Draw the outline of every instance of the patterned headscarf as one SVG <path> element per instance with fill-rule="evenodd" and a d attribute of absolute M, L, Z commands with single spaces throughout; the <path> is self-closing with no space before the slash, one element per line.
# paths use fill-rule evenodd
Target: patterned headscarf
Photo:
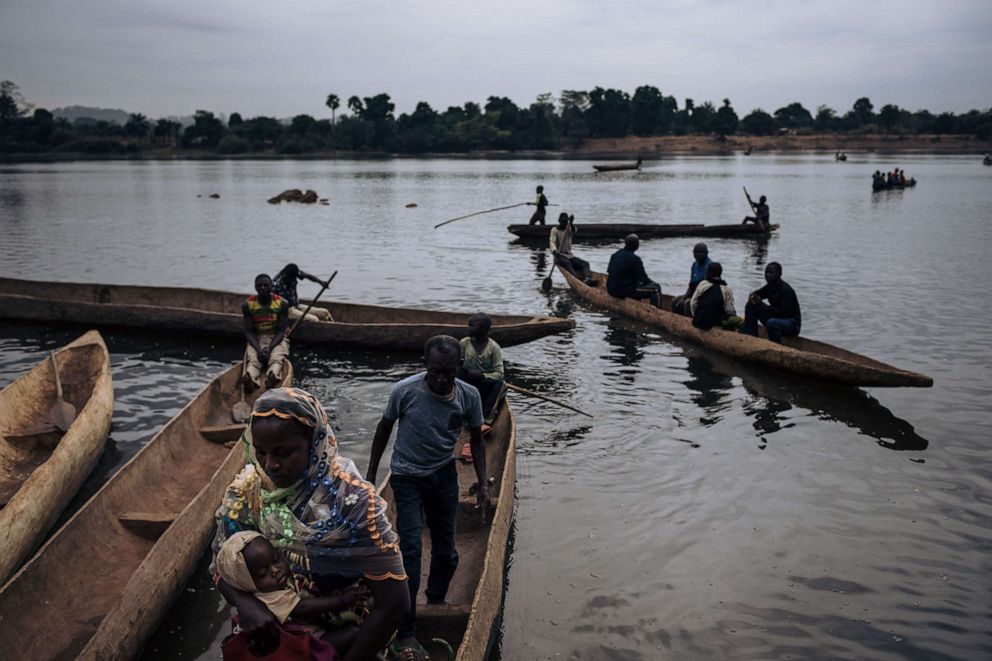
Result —
<path fill-rule="evenodd" d="M 386 516 L 386 505 L 373 486 L 362 478 L 354 462 L 337 454 L 337 444 L 324 409 L 312 394 L 297 388 L 270 389 L 256 400 L 247 428 L 242 437 L 247 465 L 229 486 L 216 516 L 218 526 L 214 544 L 215 554 L 227 537 L 243 530 L 258 530 L 276 547 L 286 554 L 294 573 L 341 576 L 377 580 L 406 578 L 395 535 Z M 313 430 L 309 448 L 310 458 L 305 477 L 289 487 L 276 488 L 257 461 L 252 441 L 252 425 L 255 419 L 270 416 L 297 421 Z"/>

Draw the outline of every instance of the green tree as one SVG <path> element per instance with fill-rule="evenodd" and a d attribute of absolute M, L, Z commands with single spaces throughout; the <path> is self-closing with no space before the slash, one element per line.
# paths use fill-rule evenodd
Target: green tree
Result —
<path fill-rule="evenodd" d="M 731 135 L 736 132 L 739 124 L 739 118 L 732 106 L 729 99 L 725 98 L 721 107 L 717 110 L 713 126 L 715 131 L 722 136 Z"/>
<path fill-rule="evenodd" d="M 596 87 L 589 94 L 590 105 L 586 115 L 586 122 L 591 135 L 595 137 L 624 137 L 630 133 L 631 115 L 631 103 L 630 96 L 621 90 Z"/>
<path fill-rule="evenodd" d="M 827 131 L 833 128 L 836 120 L 836 112 L 831 108 L 825 105 L 821 105 L 817 107 L 817 112 L 813 122 L 814 127 L 821 132 Z"/>
<path fill-rule="evenodd" d="M 751 135 L 770 135 L 774 133 L 776 129 L 776 123 L 774 118 L 764 110 L 756 108 L 741 120 L 740 127 L 744 133 Z"/>
<path fill-rule="evenodd" d="M 140 141 L 144 139 L 151 132 L 151 125 L 146 116 L 137 112 L 136 114 L 130 114 L 128 120 L 123 129 L 126 136 L 136 138 Z"/>
<path fill-rule="evenodd" d="M 853 117 L 859 126 L 863 126 L 872 123 L 874 118 L 873 111 L 874 107 L 870 100 L 866 97 L 861 97 L 854 102 L 852 109 L 852 113 Z"/>
<path fill-rule="evenodd" d="M 707 101 L 702 104 L 693 108 L 690 119 L 690 123 L 694 132 L 699 133 L 708 133 L 715 130 L 716 109 L 712 102 Z"/>
<path fill-rule="evenodd" d="M 194 124 L 185 129 L 183 138 L 184 146 L 191 147 L 215 148 L 224 136 L 226 130 L 222 122 L 209 111 L 197 110 L 194 115 Z"/>
<path fill-rule="evenodd" d="M 237 112 L 235 112 L 230 115 L 228 122 L 228 129 L 235 129 L 243 124 L 244 121 L 242 116 Z"/>
<path fill-rule="evenodd" d="M 778 109 L 774 113 L 774 117 L 783 128 L 796 129 L 810 127 L 813 122 L 813 118 L 810 112 L 806 109 L 798 101 Z"/>
<path fill-rule="evenodd" d="M 357 96 L 351 96 L 348 100 L 347 105 L 355 117 L 361 117 L 364 109 L 363 107 L 362 100 Z"/>
<path fill-rule="evenodd" d="M 881 109 L 878 115 L 878 124 L 889 134 L 893 129 L 900 127 L 900 109 L 897 105 L 889 104 L 885 104 Z"/>
<path fill-rule="evenodd" d="M 0 121 L 7 122 L 24 116 L 31 108 L 30 104 L 26 103 L 16 84 L 8 80 L 0 81 Z"/>
<path fill-rule="evenodd" d="M 578 146 L 590 134 L 586 122 L 585 113 L 588 109 L 590 104 L 588 92 L 573 90 L 563 90 L 559 98 L 560 111 L 560 131 L 562 136 L 568 138 L 573 146 Z"/>
<path fill-rule="evenodd" d="M 331 124 L 333 128 L 335 121 L 335 115 L 336 111 L 340 106 L 340 99 L 337 94 L 328 94 L 325 104 L 332 112 L 332 117 Z"/>

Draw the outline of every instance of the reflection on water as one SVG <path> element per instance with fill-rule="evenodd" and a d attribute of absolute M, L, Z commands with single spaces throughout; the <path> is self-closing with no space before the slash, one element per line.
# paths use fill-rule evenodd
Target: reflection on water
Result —
<path fill-rule="evenodd" d="M 59 280 L 193 286 L 249 291 L 253 274 L 294 261 L 312 273 L 340 272 L 328 297 L 378 304 L 557 315 L 577 320 L 572 331 L 504 350 L 508 380 L 593 413 L 592 421 L 542 401 L 510 394 L 518 419 L 518 480 L 515 531 L 501 641 L 504 659 L 811 658 L 971 658 L 992 656 L 987 614 L 992 480 L 988 402 L 992 394 L 992 307 L 973 304 L 985 295 L 981 272 L 992 236 L 988 173 L 962 157 L 871 157 L 840 168 L 830 155 L 683 157 L 652 161 L 638 177 L 593 177 L 588 162 L 428 160 L 84 163 L 5 166 L 0 188 L 0 276 Z M 551 265 L 546 246 L 513 241 L 504 227 L 529 216 L 511 209 L 433 230 L 445 218 L 531 199 L 535 183 L 577 218 L 621 222 L 698 223 L 738 222 L 746 212 L 740 185 L 768 194 L 781 230 L 768 241 L 705 240 L 739 299 L 762 284 L 764 264 L 779 260 L 803 303 L 805 334 L 935 377 L 932 390 L 831 388 L 766 373 L 578 302 L 557 272 L 547 294 L 539 288 Z M 116 395 L 111 444 L 77 504 L 134 453 L 215 375 L 242 356 L 240 342 L 107 330 Z M 299 382 L 327 404 L 342 451 L 362 468 L 392 383 L 422 368 L 414 356 L 293 346 Z M 212 658 L 227 618 L 201 567 L 147 651 L 152 658 Z M 84 329 L 2 324 L 0 328 L 0 384 L 8 382 Z M 644 241 L 638 254 L 667 292 L 684 291 L 695 238 Z M 874 196 L 866 193 L 871 171 L 899 166 L 913 172 L 922 183 L 914 190 Z M 328 207 L 270 206 L 264 200 L 290 187 L 312 188 L 332 200 Z M 273 229 L 288 239 L 246 262 L 243 237 Z M 618 244 L 575 247 L 600 272 Z M 953 262 L 960 278 L 938 278 Z M 196 197 L 219 191 L 219 201 Z"/>

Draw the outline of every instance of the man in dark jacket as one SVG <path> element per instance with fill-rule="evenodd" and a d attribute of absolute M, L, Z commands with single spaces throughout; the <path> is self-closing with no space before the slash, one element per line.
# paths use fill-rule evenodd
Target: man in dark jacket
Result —
<path fill-rule="evenodd" d="M 760 321 L 765 327 L 768 339 L 773 342 L 780 343 L 783 336 L 798 336 L 801 329 L 801 311 L 797 296 L 792 287 L 782 280 L 782 266 L 776 262 L 771 262 L 766 267 L 764 273 L 767 285 L 750 294 L 745 310 L 745 323 L 742 332 L 755 336 L 758 336 L 758 322 Z M 763 299 L 769 302 L 763 304 Z"/>
<path fill-rule="evenodd" d="M 650 280 L 646 274 L 641 259 L 634 254 L 639 246 L 639 237 L 635 234 L 629 234 L 625 239 L 625 246 L 612 255 L 608 267 L 607 290 L 610 295 L 621 298 L 648 299 L 656 307 L 661 308 L 661 288 L 659 284 Z"/>

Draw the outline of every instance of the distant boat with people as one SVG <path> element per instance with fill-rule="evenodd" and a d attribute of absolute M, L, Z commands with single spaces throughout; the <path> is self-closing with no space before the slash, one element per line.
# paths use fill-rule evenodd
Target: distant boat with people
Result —
<path fill-rule="evenodd" d="M 914 178 L 906 178 L 903 170 L 896 169 L 891 172 L 884 174 L 877 170 L 872 174 L 872 190 L 876 192 L 885 190 L 902 189 L 915 186 L 917 182 Z"/>
<path fill-rule="evenodd" d="M 839 151 L 838 150 L 835 154 L 835 160 L 837 161 L 841 161 L 846 162 L 848 157 L 847 158 L 847 154 Z"/>

